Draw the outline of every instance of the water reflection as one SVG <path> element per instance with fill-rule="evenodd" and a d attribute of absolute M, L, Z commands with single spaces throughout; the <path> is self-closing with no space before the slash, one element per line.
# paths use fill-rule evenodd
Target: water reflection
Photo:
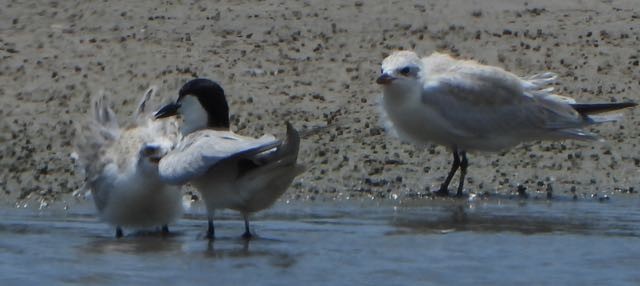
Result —
<path fill-rule="evenodd" d="M 42 226 L 32 225 L 17 223 L 5 223 L 0 225 L 0 234 L 18 234 L 22 235 L 31 234 L 44 234 L 48 232 L 46 226 Z"/>
<path fill-rule="evenodd" d="M 268 264 L 275 268 L 287 268 L 295 265 L 297 260 L 294 254 L 288 249 L 286 241 L 258 236 L 248 240 L 237 237 L 221 237 L 214 240 L 205 239 L 196 234 L 200 228 L 187 231 L 175 232 L 167 236 L 157 232 L 142 232 L 134 233 L 119 239 L 111 237 L 89 237 L 86 244 L 82 244 L 77 247 L 78 255 L 106 255 L 111 256 L 119 254 L 142 256 L 154 256 L 168 257 L 172 256 L 181 257 L 191 257 L 197 260 L 202 259 L 216 261 L 255 261 L 266 260 Z"/>
<path fill-rule="evenodd" d="M 205 258 L 210 259 L 222 260 L 227 259 L 235 260 L 236 259 L 256 259 L 265 258 L 272 267 L 279 268 L 288 268 L 294 266 L 297 260 L 293 254 L 285 249 L 280 250 L 269 244 L 274 243 L 279 243 L 280 241 L 276 240 L 266 239 L 257 237 L 249 240 L 239 238 L 232 241 L 223 242 L 219 241 L 208 241 L 206 244 L 206 248 L 203 253 Z M 255 247 L 251 247 L 252 243 Z"/>
<path fill-rule="evenodd" d="M 562 278 L 555 284 L 583 284 L 592 280 L 593 274 L 590 270 L 606 267 L 606 281 L 615 284 L 640 277 L 634 267 L 639 263 L 640 252 L 636 246 L 640 232 L 640 199 L 627 201 L 614 199 L 607 203 L 554 200 L 550 202 L 530 200 L 523 202 L 504 198 L 473 201 L 463 200 L 420 200 L 399 204 L 395 202 L 373 202 L 334 204 L 281 205 L 257 215 L 253 221 L 258 237 L 248 241 L 240 238 L 238 227 L 241 223 L 235 213 L 221 218 L 216 226 L 218 237 L 213 241 L 202 238 L 204 215 L 190 215 L 171 226 L 172 234 L 164 237 L 160 232 L 132 232 L 120 239 L 114 238 L 110 227 L 85 214 L 37 215 L 0 209 L 3 219 L 0 223 L 0 285 L 59 283 L 83 285 L 122 285 L 159 283 L 169 285 L 217 284 L 224 285 L 250 284 L 261 285 L 268 281 L 276 281 L 280 284 L 297 284 L 311 282 L 326 284 L 359 285 L 375 280 L 394 285 L 413 285 L 417 281 L 440 285 L 458 285 L 461 278 L 472 284 L 490 284 L 489 280 L 512 284 L 521 283 L 546 284 L 538 273 L 545 273 Z M 530 271 L 504 271 L 522 263 L 523 256 Z M 464 265 L 464 276 L 458 271 Z"/>
<path fill-rule="evenodd" d="M 408 208 L 397 211 L 395 216 L 391 219 L 390 224 L 398 229 L 389 234 L 426 233 L 444 233 L 467 231 L 482 233 L 503 232 L 515 232 L 527 235 L 549 233 L 565 233 L 587 235 L 600 235 L 640 237 L 639 220 L 637 211 L 631 210 L 627 211 L 618 207 L 597 203 L 576 203 L 566 200 L 531 203 L 520 200 L 505 201 L 498 202 L 494 201 L 477 203 L 459 202 L 445 202 L 434 208 Z"/>
<path fill-rule="evenodd" d="M 168 236 L 158 234 L 152 234 L 129 236 L 119 239 L 111 237 L 95 237 L 89 240 L 87 244 L 79 247 L 79 251 L 90 254 L 100 254 L 117 252 L 129 254 L 141 254 L 159 252 L 172 252 L 180 250 L 183 242 L 178 238 L 176 234 Z"/>
<path fill-rule="evenodd" d="M 518 232 L 524 234 L 532 234 L 556 232 L 579 233 L 587 234 L 595 227 L 587 222 L 549 218 L 514 216 L 501 216 L 481 214 L 470 215 L 467 209 L 458 206 L 449 216 L 428 217 L 410 216 L 395 219 L 391 224 L 397 227 L 406 228 L 418 233 L 446 233 L 456 231 L 495 232 Z"/>

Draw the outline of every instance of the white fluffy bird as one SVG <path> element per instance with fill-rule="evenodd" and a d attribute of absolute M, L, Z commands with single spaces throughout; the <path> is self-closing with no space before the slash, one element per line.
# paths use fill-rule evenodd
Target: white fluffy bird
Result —
<path fill-rule="evenodd" d="M 164 183 L 160 178 L 158 171 L 158 164 L 161 158 L 172 149 L 179 136 L 176 122 L 167 121 L 161 122 L 155 121 L 152 116 L 144 114 L 149 99 L 155 94 L 155 88 L 151 87 L 145 93 L 135 114 L 136 125 L 124 129 L 120 128 L 114 112 L 109 106 L 108 97 L 102 92 L 92 98 L 88 120 L 78 126 L 75 146 L 78 162 L 86 177 L 85 187 L 90 190 L 101 219 L 116 227 L 116 238 L 123 235 L 122 227 L 145 228 L 161 226 L 163 233 L 168 233 L 168 224 L 177 220 L 183 211 L 179 188 Z"/>
<path fill-rule="evenodd" d="M 162 108 L 156 114 L 156 118 L 160 118 L 178 115 L 182 116 L 181 131 L 184 136 L 175 149 L 162 159 L 159 166 L 161 175 L 165 182 L 181 185 L 190 182 L 201 194 L 208 211 L 208 224 L 207 237 L 214 239 L 213 217 L 215 209 L 232 209 L 242 213 L 245 223 L 245 232 L 242 237 L 249 239 L 251 235 L 248 218 L 250 214 L 269 207 L 285 192 L 295 177 L 302 172 L 302 167 L 296 163 L 300 141 L 298 132 L 287 122 L 287 135 L 285 141 L 277 140 L 273 135 L 265 135 L 256 139 L 235 134 L 229 130 L 229 109 L 223 89 L 216 83 L 207 79 L 195 79 L 186 83 L 179 92 L 179 97 L 177 101 Z"/>
<path fill-rule="evenodd" d="M 607 112 L 634 106 L 635 103 L 576 104 L 573 99 L 554 94 L 551 85 L 557 77 L 552 73 L 545 73 L 523 78 L 499 68 L 468 60 L 457 60 L 445 54 L 435 53 L 422 59 L 412 51 L 396 51 L 382 61 L 382 75 L 375 81 L 383 87 L 382 109 L 392 128 L 402 139 L 418 144 L 434 143 L 449 148 L 453 154 L 453 164 L 444 182 L 436 193 L 442 195 L 448 195 L 448 187 L 457 169 L 461 170 L 457 196 L 461 196 L 468 163 L 466 156 L 466 151 L 497 151 L 507 149 L 525 141 L 574 139 L 583 140 L 595 140 L 598 136 L 582 129 L 587 126 L 618 119 L 621 114 L 596 115 Z"/>

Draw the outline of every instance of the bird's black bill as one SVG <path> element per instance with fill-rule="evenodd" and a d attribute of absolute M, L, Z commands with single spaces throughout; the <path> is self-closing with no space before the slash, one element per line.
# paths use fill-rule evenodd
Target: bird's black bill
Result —
<path fill-rule="evenodd" d="M 167 105 L 166 105 L 159 110 L 154 114 L 155 119 L 163 118 L 177 115 L 178 109 L 180 108 L 180 104 L 178 103 L 172 103 Z"/>
<path fill-rule="evenodd" d="M 382 74 L 381 76 L 377 78 L 376 83 L 378 84 L 385 85 L 390 84 L 393 80 L 397 79 L 396 78 L 387 74 Z"/>

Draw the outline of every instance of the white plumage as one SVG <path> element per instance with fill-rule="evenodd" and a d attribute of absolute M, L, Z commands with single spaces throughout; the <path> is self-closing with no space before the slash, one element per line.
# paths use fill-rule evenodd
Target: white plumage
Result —
<path fill-rule="evenodd" d="M 158 163 L 163 156 L 171 150 L 178 139 L 179 132 L 175 121 L 156 121 L 144 112 L 148 101 L 155 93 L 155 88 L 151 87 L 144 95 L 136 112 L 135 124 L 127 128 L 120 128 L 115 114 L 109 106 L 109 99 L 103 92 L 93 97 L 88 120 L 79 125 L 76 141 L 76 150 L 79 164 L 86 176 L 85 188 L 90 190 L 101 219 L 116 227 L 116 236 L 123 236 L 121 227 L 144 228 L 162 226 L 164 231 L 168 231 L 167 224 L 174 222 L 182 213 L 181 195 L 178 188 L 167 184 L 160 180 L 158 169 Z"/>
<path fill-rule="evenodd" d="M 451 148 L 454 154 L 454 164 L 439 193 L 446 194 L 448 185 L 457 168 L 462 167 L 462 179 L 466 171 L 466 151 L 497 151 L 510 148 L 522 142 L 536 140 L 555 140 L 566 139 L 595 140 L 598 136 L 582 129 L 586 126 L 618 119 L 621 115 L 593 115 L 636 105 L 632 103 L 607 104 L 576 104 L 573 99 L 555 94 L 551 85 L 556 79 L 556 75 L 549 72 L 522 78 L 500 68 L 481 64 L 474 61 L 455 59 L 446 54 L 436 53 L 421 59 L 413 51 L 397 51 L 382 61 L 382 74 L 377 81 L 383 88 L 382 109 L 390 127 L 402 138 L 419 145 L 433 143 Z M 458 190 L 458 196 L 462 191 L 462 180 Z"/>

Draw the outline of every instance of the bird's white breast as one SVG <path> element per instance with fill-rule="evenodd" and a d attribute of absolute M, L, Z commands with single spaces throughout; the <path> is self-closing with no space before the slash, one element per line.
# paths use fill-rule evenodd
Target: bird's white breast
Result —
<path fill-rule="evenodd" d="M 382 106 L 390 124 L 388 124 L 398 135 L 401 139 L 406 140 L 415 144 L 422 145 L 430 143 L 434 143 L 450 147 L 458 136 L 454 135 L 452 126 L 440 116 L 438 112 L 421 102 L 419 94 L 415 94 L 412 96 L 399 96 L 391 91 L 385 91 L 382 101 Z"/>

